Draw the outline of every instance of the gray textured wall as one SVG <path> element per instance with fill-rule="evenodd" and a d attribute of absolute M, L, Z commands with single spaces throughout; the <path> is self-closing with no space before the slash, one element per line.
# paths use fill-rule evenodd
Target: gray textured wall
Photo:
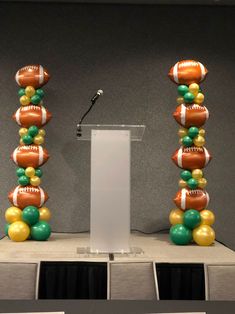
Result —
<path fill-rule="evenodd" d="M 235 222 L 234 207 L 235 198 L 234 187 L 234 160 L 235 76 L 235 41 L 235 8 L 154 6 L 134 6 L 59 4 L 0 4 L 0 9 L 0 133 L 0 173 L 1 227 L 3 227 L 4 211 L 9 205 L 7 199 L 8 191 L 16 185 L 15 166 L 9 159 L 10 154 L 18 143 L 17 126 L 11 119 L 11 115 L 18 107 L 17 86 L 14 80 L 14 74 L 21 66 L 32 63 L 40 63 L 47 67 L 52 75 L 52 79 L 45 88 L 46 95 L 45 104 L 55 117 L 47 126 L 47 141 L 46 146 L 51 154 L 51 159 L 44 167 L 43 187 L 47 190 L 50 196 L 48 206 L 53 212 L 52 226 L 55 231 L 81 231 L 89 229 L 89 165 L 90 151 L 88 142 L 77 142 L 75 135 L 76 123 L 88 105 L 88 100 L 98 88 L 103 88 L 106 94 L 97 104 L 87 121 L 91 123 L 113 123 L 146 124 L 147 128 L 143 143 L 132 143 L 132 197 L 131 220 L 132 228 L 148 232 L 157 231 L 168 227 L 168 213 L 174 206 L 171 198 L 176 194 L 179 171 L 170 160 L 171 155 L 178 145 L 177 131 L 178 127 L 171 115 L 176 105 L 176 87 L 166 76 L 170 67 L 180 59 L 191 58 L 198 59 L 208 67 L 210 74 L 203 85 L 206 97 L 206 104 L 212 115 L 207 125 L 207 147 L 215 157 L 206 171 L 206 176 L 209 182 L 208 188 L 211 198 L 210 208 L 214 211 L 217 217 L 216 230 L 218 239 L 235 249 L 234 226 Z"/>

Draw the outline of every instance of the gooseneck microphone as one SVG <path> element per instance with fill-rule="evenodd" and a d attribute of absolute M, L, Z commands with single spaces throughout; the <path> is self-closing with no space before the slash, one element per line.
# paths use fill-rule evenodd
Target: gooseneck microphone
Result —
<path fill-rule="evenodd" d="M 93 97 L 92 96 L 91 102 L 93 103 L 97 102 L 96 101 L 99 97 L 100 96 L 104 95 L 103 94 L 103 90 L 99 89 Z"/>
<path fill-rule="evenodd" d="M 103 90 L 99 89 L 96 93 L 91 99 L 91 104 L 87 111 L 84 113 L 79 122 L 77 126 L 77 136 L 80 137 L 82 136 L 82 130 L 81 126 L 83 121 L 88 114 L 91 110 L 94 105 L 98 99 L 99 97 L 103 95 Z"/>

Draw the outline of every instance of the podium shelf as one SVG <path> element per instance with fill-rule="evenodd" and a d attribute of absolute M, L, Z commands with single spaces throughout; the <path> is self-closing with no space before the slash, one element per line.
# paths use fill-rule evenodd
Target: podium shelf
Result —
<path fill-rule="evenodd" d="M 123 125 L 107 124 L 84 124 L 80 125 L 77 125 L 77 138 L 78 140 L 89 141 L 91 140 L 92 130 L 124 130 L 122 131 L 129 130 L 130 132 L 130 137 L 131 141 L 142 141 L 146 126 L 144 125 L 129 125 L 121 124 Z"/>

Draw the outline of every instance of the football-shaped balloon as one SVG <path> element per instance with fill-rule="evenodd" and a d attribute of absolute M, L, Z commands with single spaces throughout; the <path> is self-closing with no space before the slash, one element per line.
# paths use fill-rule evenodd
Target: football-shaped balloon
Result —
<path fill-rule="evenodd" d="M 46 192 L 40 187 L 36 187 L 29 185 L 28 186 L 22 187 L 23 186 L 18 186 L 9 193 L 8 196 L 9 201 L 15 206 L 19 208 L 23 209 L 28 206 L 34 206 L 39 208 L 48 200 L 48 196 Z"/>
<path fill-rule="evenodd" d="M 18 109 L 12 117 L 17 123 L 19 125 L 23 127 L 28 128 L 33 125 L 34 125 L 40 128 L 46 124 L 48 123 L 52 116 L 50 112 L 45 108 L 43 106 L 29 105 L 27 106 L 23 106 Z"/>
<path fill-rule="evenodd" d="M 42 165 L 49 159 L 49 155 L 47 150 L 41 146 L 39 145 L 21 145 L 16 148 L 11 156 L 12 160 L 20 167 L 26 168 L 27 167 L 31 167 L 36 168 Z"/>
<path fill-rule="evenodd" d="M 205 124 L 209 117 L 209 113 L 208 109 L 204 106 L 194 104 L 186 106 L 185 104 L 180 104 L 182 105 L 177 106 L 175 111 L 173 114 L 173 116 L 178 123 L 182 126 L 188 128 L 192 126 L 200 127 Z"/>
<path fill-rule="evenodd" d="M 176 152 L 172 155 L 172 159 L 177 166 L 181 168 L 190 170 L 197 169 L 201 169 L 205 167 L 210 161 L 213 158 L 205 147 L 190 146 L 192 147 L 181 147 L 175 151 Z"/>
<path fill-rule="evenodd" d="M 208 206 L 209 202 L 209 195 L 205 190 L 201 189 L 195 189 L 191 190 L 187 188 L 182 188 L 184 189 L 179 190 L 176 195 L 174 199 L 174 201 L 177 207 L 183 210 L 192 209 L 194 209 L 200 211 L 204 209 Z"/>
<path fill-rule="evenodd" d="M 35 87 L 33 88 L 38 88 L 43 86 L 44 85 L 49 81 L 50 77 L 49 73 L 48 73 L 47 69 L 43 68 L 43 66 L 39 65 L 28 65 L 18 70 L 15 76 L 15 79 L 18 85 L 22 87 L 31 86 Z"/>
<path fill-rule="evenodd" d="M 178 84 L 184 84 L 188 85 L 194 83 L 198 83 L 202 82 L 205 78 L 208 72 L 204 65 L 197 61 L 191 60 L 184 60 L 176 63 L 170 70 L 168 75 L 170 79 L 174 82 Z"/>

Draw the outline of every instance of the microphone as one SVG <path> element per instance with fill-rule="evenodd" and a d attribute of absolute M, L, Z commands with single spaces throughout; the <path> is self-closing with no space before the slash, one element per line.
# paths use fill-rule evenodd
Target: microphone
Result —
<path fill-rule="evenodd" d="M 80 137 L 82 136 L 82 130 L 81 126 L 84 119 L 91 110 L 94 105 L 99 97 L 103 95 L 103 90 L 99 89 L 96 93 L 91 99 L 91 104 L 87 111 L 84 113 L 79 122 L 77 126 L 77 136 Z"/>
<path fill-rule="evenodd" d="M 104 95 L 103 94 L 103 90 L 99 89 L 96 93 L 91 99 L 92 104 L 93 103 L 97 102 L 96 101 L 99 97 L 100 96 Z"/>

